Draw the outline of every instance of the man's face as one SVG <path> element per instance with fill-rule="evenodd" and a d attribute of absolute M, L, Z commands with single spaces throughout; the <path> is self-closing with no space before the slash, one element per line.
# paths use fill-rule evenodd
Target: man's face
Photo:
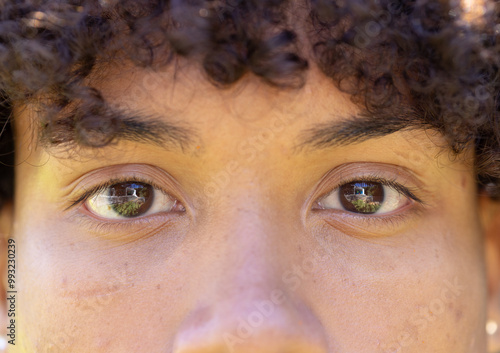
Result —
<path fill-rule="evenodd" d="M 351 139 L 363 125 L 359 110 L 313 67 L 304 88 L 293 91 L 276 90 L 250 76 L 228 90 L 215 89 L 193 68 L 153 72 L 124 65 L 92 81 L 112 107 L 153 126 L 149 134 L 162 133 L 164 143 L 139 142 L 133 130 L 126 138 L 99 149 L 54 147 L 49 150 L 35 145 L 32 107 L 17 110 L 16 124 L 18 157 L 14 234 L 18 261 L 18 344 L 12 352 L 270 352 L 358 352 L 483 352 L 485 348 L 486 283 L 481 232 L 477 211 L 476 187 L 472 167 L 452 158 L 440 136 L 428 131 L 410 130 L 353 141 L 339 139 L 339 124 L 343 124 Z"/>

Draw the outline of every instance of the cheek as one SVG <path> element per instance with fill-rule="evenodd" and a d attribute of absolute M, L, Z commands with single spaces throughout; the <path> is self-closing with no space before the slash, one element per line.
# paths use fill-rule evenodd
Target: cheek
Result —
<path fill-rule="evenodd" d="M 339 240 L 322 243 L 328 245 L 324 250 L 329 255 L 324 258 L 315 274 L 316 285 L 310 284 L 308 296 L 315 298 L 316 312 L 324 314 L 323 321 L 327 331 L 331 333 L 334 341 L 338 341 L 338 349 L 348 342 L 350 350 L 358 352 L 372 352 L 375 346 L 380 348 L 382 352 L 475 352 L 484 351 L 484 332 L 486 292 L 485 275 L 480 244 L 480 231 L 472 220 L 465 220 L 463 224 L 459 222 L 446 222 L 446 218 L 442 215 L 433 220 L 431 216 L 416 229 L 389 239 L 369 241 L 338 236 Z"/>
<path fill-rule="evenodd" d="M 25 332 L 27 336 L 21 338 L 28 346 L 27 351 L 82 352 L 86 351 L 101 352 L 127 352 L 137 343 L 137 337 L 141 337 L 141 350 L 159 351 L 154 345 L 159 336 L 168 341 L 168 335 L 176 333 L 174 328 L 185 310 L 178 302 L 183 297 L 179 295 L 187 275 L 180 264 L 185 260 L 171 249 L 171 245 L 159 238 L 138 243 L 109 246 L 96 246 L 97 241 L 86 234 L 79 234 L 71 227 L 45 219 L 45 221 L 32 219 L 22 223 L 15 232 L 19 251 L 18 258 L 24 260 L 20 261 L 18 290 L 23 302 L 19 304 L 19 332 Z M 168 252 L 171 256 L 165 257 Z"/>

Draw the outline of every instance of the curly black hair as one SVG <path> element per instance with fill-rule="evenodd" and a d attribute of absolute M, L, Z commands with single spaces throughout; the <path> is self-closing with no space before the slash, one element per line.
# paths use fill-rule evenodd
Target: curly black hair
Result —
<path fill-rule="evenodd" d="M 100 63 L 126 59 L 140 66 L 161 70 L 176 57 L 187 57 L 201 65 L 208 81 L 223 89 L 248 74 L 256 75 L 267 83 L 285 89 L 297 89 L 303 85 L 308 67 L 313 62 L 372 119 L 385 122 L 391 131 L 420 127 L 437 130 L 445 136 L 453 153 L 459 154 L 468 146 L 475 145 L 475 166 L 479 185 L 493 196 L 500 195 L 500 101 L 499 78 L 500 56 L 500 3 L 486 2 L 482 16 L 474 21 L 466 21 L 459 1 L 411 0 L 228 0 L 82 0 L 65 2 L 57 0 L 3 0 L 0 9 L 0 157 L 0 200 L 11 199 L 13 186 L 13 148 L 10 124 L 13 103 L 24 103 L 42 96 L 51 98 L 48 113 L 40 116 L 39 132 L 47 144 L 75 140 L 84 145 L 103 145 L 89 137 L 95 130 L 107 133 L 106 144 L 113 140 L 113 124 L 102 119 L 96 123 L 91 114 L 79 114 L 61 124 L 54 113 L 78 101 L 93 109 L 106 109 L 106 103 L 97 90 L 83 83 Z"/>

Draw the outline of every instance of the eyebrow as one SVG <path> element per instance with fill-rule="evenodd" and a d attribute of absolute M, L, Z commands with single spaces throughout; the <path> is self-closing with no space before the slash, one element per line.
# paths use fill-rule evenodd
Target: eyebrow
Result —
<path fill-rule="evenodd" d="M 407 114 L 399 116 L 385 116 L 365 114 L 361 114 L 356 116 L 350 116 L 339 121 L 338 118 L 331 122 L 318 124 L 304 131 L 299 137 L 299 143 L 296 147 L 301 150 L 305 148 L 309 148 L 315 150 L 328 148 L 338 146 L 344 146 L 364 142 L 371 139 L 380 138 L 398 132 L 406 130 L 424 129 L 435 128 L 426 123 L 420 118 L 412 114 Z"/>
<path fill-rule="evenodd" d="M 107 107 L 104 111 L 88 113 L 81 107 L 77 107 L 69 113 L 42 126 L 41 136 L 43 145 L 50 148 L 65 147 L 105 147 L 112 143 L 127 141 L 150 144 L 168 148 L 178 148 L 185 152 L 186 147 L 192 143 L 196 136 L 193 130 L 186 125 L 166 121 L 165 117 L 151 115 L 128 110 L 117 110 Z"/>

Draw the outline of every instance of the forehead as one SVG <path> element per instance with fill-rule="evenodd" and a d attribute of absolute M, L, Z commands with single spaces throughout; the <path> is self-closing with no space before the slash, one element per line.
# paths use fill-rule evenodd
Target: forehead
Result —
<path fill-rule="evenodd" d="M 331 120 L 332 116 L 347 117 L 358 114 L 360 110 L 350 99 L 348 95 L 339 91 L 333 84 L 316 66 L 312 66 L 308 71 L 304 87 L 298 89 L 273 87 L 255 76 L 248 75 L 229 87 L 219 88 L 210 83 L 199 67 L 179 58 L 180 63 L 167 66 L 160 71 L 138 67 L 125 63 L 115 67 L 106 67 L 99 71 L 101 75 L 90 78 L 91 84 L 100 90 L 105 100 L 113 107 L 123 110 L 140 110 L 146 113 L 184 122 L 188 121 L 199 126 L 220 123 L 220 119 L 229 119 L 242 124 L 257 125 L 268 122 L 271 117 L 279 115 L 286 115 L 292 120 L 301 120 L 318 123 Z"/>
<path fill-rule="evenodd" d="M 423 66 L 443 68 L 444 64 L 425 57 L 419 49 L 433 43 L 425 36 L 413 35 L 409 37 L 409 47 L 402 51 L 389 65 L 394 65 L 395 69 L 387 67 L 379 61 L 391 53 L 383 45 L 385 37 L 388 41 L 394 41 L 392 34 L 406 31 L 405 12 L 400 9 L 391 17 L 394 23 L 382 25 L 385 17 L 372 13 L 388 33 L 369 39 L 369 48 L 359 47 L 362 43 L 348 36 L 357 25 L 356 18 L 362 16 L 363 10 L 346 5 L 345 12 L 339 11 L 333 17 L 343 16 L 348 18 L 346 26 L 340 25 L 331 33 L 333 39 L 338 40 L 339 45 L 327 49 L 322 58 L 313 58 L 308 47 L 322 42 L 321 34 L 328 25 L 321 23 L 310 38 L 295 27 L 302 48 L 291 48 L 291 52 L 306 58 L 309 63 L 321 62 L 321 68 L 330 78 L 324 77 L 313 63 L 306 73 L 305 87 L 298 89 L 278 89 L 265 84 L 255 76 L 249 73 L 228 88 L 218 89 L 207 81 L 208 70 L 203 70 L 198 60 L 187 61 L 176 55 L 170 64 L 155 71 L 138 67 L 125 62 L 105 63 L 101 56 L 93 73 L 86 82 L 102 94 L 107 104 L 122 112 L 152 117 L 171 123 L 206 136 L 226 134 L 240 137 L 254 129 L 267 127 L 274 117 L 286 118 L 287 133 L 280 134 L 296 141 L 303 130 L 335 120 L 357 117 L 363 113 L 360 109 L 366 99 L 379 103 L 376 90 L 382 86 L 382 103 L 389 107 L 385 116 L 379 116 L 379 122 L 387 122 L 387 126 L 393 126 L 401 116 L 400 102 L 392 103 L 392 98 L 407 99 L 409 82 L 396 83 L 399 73 L 397 67 L 408 67 L 410 76 L 423 67 L 409 65 L 412 56 L 422 56 Z M 340 93 L 331 82 L 335 80 L 349 78 L 357 72 L 361 77 L 359 87 L 355 84 L 357 106 L 353 104 L 350 96 Z M 411 118 L 403 117 L 408 125 L 417 125 L 422 119 L 435 128 L 444 127 L 439 116 L 416 114 Z M 442 69 L 439 73 L 450 86 L 461 80 L 460 73 Z M 419 101 L 419 107 L 424 109 L 439 99 L 432 92 Z M 435 92 L 442 95 L 443 106 L 451 107 L 458 99 L 447 92 Z M 276 63 L 268 62 L 269 77 L 261 73 L 268 81 L 275 73 L 286 73 L 290 71 L 276 69 Z M 204 29 L 217 39 L 225 29 L 219 26 Z M 137 22 L 148 31 L 154 31 L 159 23 Z M 256 71 L 248 62 L 252 59 L 248 47 L 245 53 L 248 73 Z M 237 36 L 229 51 L 238 49 L 245 36 Z M 443 18 L 443 26 L 460 28 L 451 18 Z M 283 59 L 287 48 L 278 47 L 274 60 Z M 215 47 L 200 55 L 204 59 L 214 57 Z M 278 37 L 290 44 L 294 41 L 281 33 L 274 39 L 279 44 Z M 198 32 L 188 33 L 185 39 L 197 41 Z M 426 3 L 433 11 L 448 13 L 447 6 L 437 9 Z M 438 77 L 423 77 L 424 81 L 443 81 Z M 296 18 L 304 19 L 308 11 L 302 6 L 303 13 Z M 265 47 L 266 39 L 258 37 L 260 47 Z M 414 16 L 424 16 L 423 12 L 416 7 Z M 374 66 L 365 73 L 361 69 L 376 62 Z M 117 39 L 121 43 L 134 40 L 128 37 Z M 260 53 L 261 59 L 266 65 L 266 53 Z M 80 109 L 87 112 L 92 109 L 84 104 Z M 74 118 L 67 126 L 74 128 L 75 122 Z M 286 60 L 281 60 L 282 65 L 291 64 Z M 362 128 L 364 123 L 358 122 L 357 129 Z M 202 13 L 195 12 L 197 17 L 203 17 Z M 463 96 L 469 87 L 464 87 Z M 219 21 L 214 17 L 210 21 Z M 135 133 L 134 138 L 141 138 Z M 345 51 L 344 56 L 338 54 Z"/>
<path fill-rule="evenodd" d="M 284 124 L 287 130 L 282 134 L 292 136 L 298 146 L 309 137 L 307 133 L 335 123 L 346 122 L 360 122 L 347 127 L 350 130 L 367 128 L 380 129 L 373 122 L 378 120 L 379 124 L 398 126 L 394 131 L 398 131 L 404 127 L 415 127 L 411 124 L 418 125 L 417 117 L 413 120 L 402 115 L 413 110 L 411 106 L 393 107 L 392 111 L 402 113 L 384 116 L 369 113 L 358 104 L 353 103 L 352 97 L 338 89 L 330 78 L 324 75 L 317 66 L 311 65 L 308 71 L 304 86 L 300 88 L 281 88 L 272 86 L 255 76 L 248 74 L 231 86 L 222 88 L 215 86 L 207 80 L 201 68 L 183 59 L 179 59 L 174 65 L 170 65 L 159 71 L 146 68 L 140 68 L 128 63 L 110 66 L 105 66 L 89 79 L 89 85 L 97 88 L 110 108 L 117 111 L 138 113 L 144 117 L 155 117 L 198 133 L 220 135 L 222 129 L 247 131 L 252 134 L 259 129 L 269 128 L 273 125 Z"/>
<path fill-rule="evenodd" d="M 150 142 L 169 147 L 178 147 L 185 152 L 201 146 L 231 144 L 247 140 L 252 141 L 265 140 L 266 146 L 272 140 L 285 145 L 292 152 L 333 147 L 346 147 L 370 139 L 393 135 L 386 139 L 436 148 L 436 144 L 443 148 L 447 145 L 440 134 L 419 128 L 418 116 L 413 120 L 403 115 L 406 108 L 410 111 L 412 107 L 401 107 L 402 115 L 371 115 L 352 102 L 350 95 L 340 91 L 316 66 L 310 67 L 304 87 L 281 89 L 269 85 L 253 75 L 248 75 L 228 88 L 217 88 L 207 80 L 200 68 L 187 61 L 180 60 L 174 65 L 170 65 L 159 71 L 138 67 L 128 62 L 110 65 L 101 65 L 85 82 L 98 91 L 109 109 L 120 121 L 128 124 L 122 138 L 134 142 Z M 78 106 L 79 114 L 92 116 L 95 112 L 89 105 Z M 61 120 L 75 119 L 73 115 L 62 115 Z M 110 116 L 97 116 L 98 120 L 106 120 Z"/>

